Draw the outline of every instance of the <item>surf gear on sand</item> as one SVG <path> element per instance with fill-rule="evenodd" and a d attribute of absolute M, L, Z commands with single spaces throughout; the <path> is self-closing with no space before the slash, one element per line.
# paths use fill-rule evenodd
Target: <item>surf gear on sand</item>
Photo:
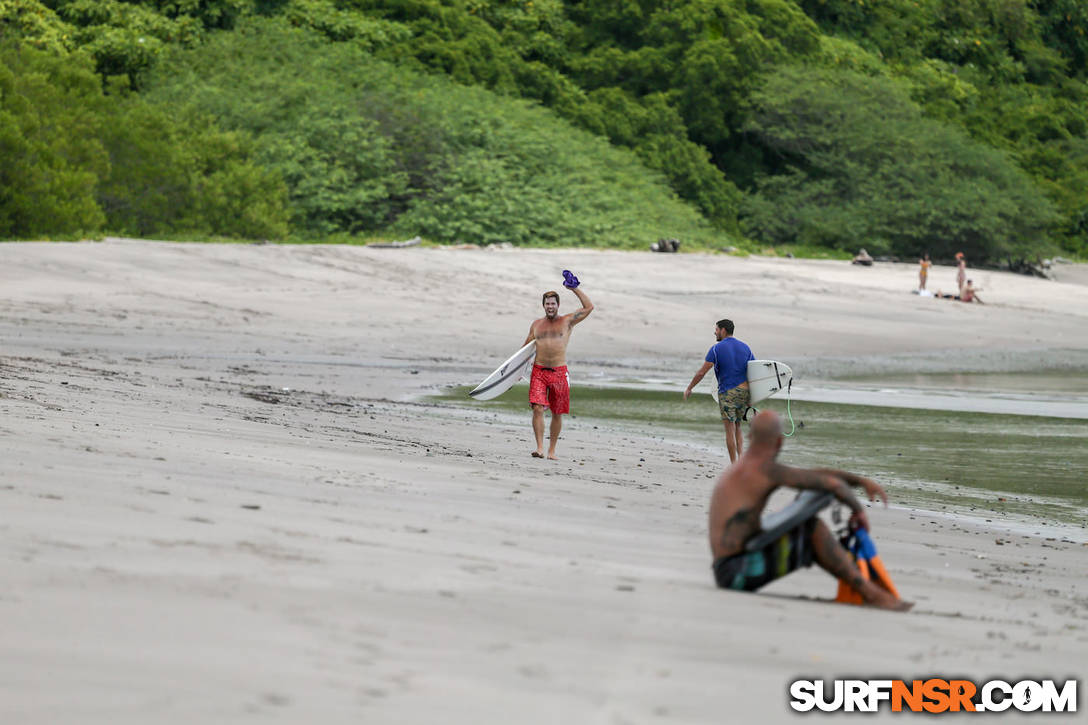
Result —
<path fill-rule="evenodd" d="M 899 595 L 897 590 L 882 562 L 874 543 L 866 530 L 858 528 L 848 532 L 841 540 L 842 545 L 854 556 L 857 565 L 863 577 L 886 590 L 898 599 Z M 844 603 L 863 604 L 864 600 L 858 592 L 840 578 L 837 595 L 835 601 Z"/>

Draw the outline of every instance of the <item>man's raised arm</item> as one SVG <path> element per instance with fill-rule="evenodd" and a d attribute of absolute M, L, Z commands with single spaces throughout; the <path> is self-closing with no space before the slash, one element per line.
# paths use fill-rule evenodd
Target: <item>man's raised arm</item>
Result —
<path fill-rule="evenodd" d="M 579 287 L 575 287 L 570 289 L 578 298 L 582 305 L 582 307 L 574 312 L 571 317 L 571 325 L 577 324 L 589 316 L 594 309 L 594 306 L 585 293 Z"/>

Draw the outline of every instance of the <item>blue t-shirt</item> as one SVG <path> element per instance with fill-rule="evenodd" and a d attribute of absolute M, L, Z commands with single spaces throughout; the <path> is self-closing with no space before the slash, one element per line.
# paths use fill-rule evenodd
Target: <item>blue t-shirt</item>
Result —
<path fill-rule="evenodd" d="M 704 361 L 713 363 L 718 383 L 719 393 L 723 393 L 747 381 L 747 362 L 755 359 L 748 345 L 733 337 L 727 337 L 711 347 Z"/>

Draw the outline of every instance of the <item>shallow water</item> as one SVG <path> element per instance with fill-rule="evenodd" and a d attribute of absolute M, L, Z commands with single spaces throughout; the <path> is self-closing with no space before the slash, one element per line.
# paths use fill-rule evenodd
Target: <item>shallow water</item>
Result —
<path fill-rule="evenodd" d="M 1062 394 L 1071 393 L 1079 396 L 1088 394 L 1088 373 L 1082 370 L 1043 370 L 1030 373 L 937 373 L 869 376 L 854 376 L 839 379 L 860 383 L 898 388 L 956 390 L 975 393 L 1021 393 Z"/>
<path fill-rule="evenodd" d="M 1088 525 L 1088 420 L 791 400 L 788 408 L 798 429 L 784 444 L 781 461 L 791 465 L 841 468 L 872 477 L 886 487 L 894 503 L 988 520 L 1017 521 L 1030 531 L 1033 526 L 1071 525 L 1083 533 Z M 722 427 L 713 398 L 708 393 L 697 393 L 685 404 L 679 392 L 630 388 L 580 386 L 572 390 L 572 410 L 576 418 L 659 436 L 697 448 L 713 459 L 726 460 Z M 527 415 L 527 389 L 521 384 L 497 399 L 482 405 L 467 398 L 467 388 L 452 388 L 437 399 L 468 406 L 486 405 Z M 773 398 L 759 405 L 787 415 L 787 401 Z"/>

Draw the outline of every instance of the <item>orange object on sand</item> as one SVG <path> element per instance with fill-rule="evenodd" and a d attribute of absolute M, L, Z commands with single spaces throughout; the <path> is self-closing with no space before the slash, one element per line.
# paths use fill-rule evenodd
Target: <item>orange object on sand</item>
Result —
<path fill-rule="evenodd" d="M 844 545 L 854 555 L 856 563 L 863 578 L 883 588 L 899 599 L 899 594 L 876 550 L 875 544 L 864 529 L 858 529 L 852 533 Z M 840 578 L 835 602 L 863 605 L 864 601 L 860 593 Z"/>

